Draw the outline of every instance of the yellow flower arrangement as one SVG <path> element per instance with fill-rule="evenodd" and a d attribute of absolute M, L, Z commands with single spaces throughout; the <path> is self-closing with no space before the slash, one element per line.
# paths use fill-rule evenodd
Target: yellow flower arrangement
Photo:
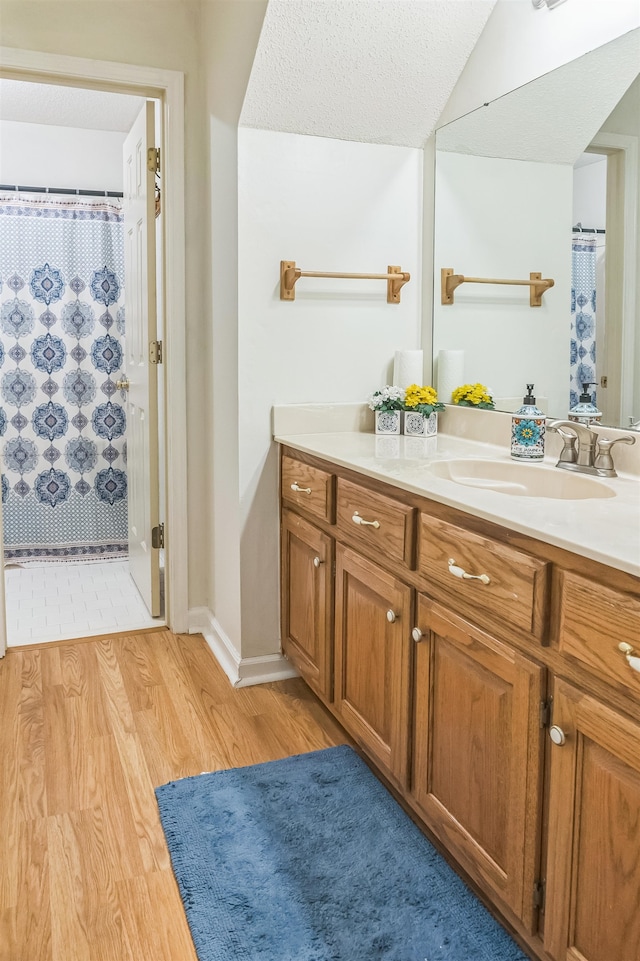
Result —
<path fill-rule="evenodd" d="M 408 411 L 415 411 L 423 414 L 428 417 L 435 411 L 441 411 L 445 409 L 443 404 L 438 401 L 436 390 L 431 386 L 420 386 L 416 384 L 412 384 L 405 389 L 404 409 Z"/>
<path fill-rule="evenodd" d="M 452 393 L 452 403 L 462 406 L 475 407 L 483 409 L 494 409 L 495 405 L 490 392 L 486 386 L 480 383 L 465 384 L 455 389 Z"/>

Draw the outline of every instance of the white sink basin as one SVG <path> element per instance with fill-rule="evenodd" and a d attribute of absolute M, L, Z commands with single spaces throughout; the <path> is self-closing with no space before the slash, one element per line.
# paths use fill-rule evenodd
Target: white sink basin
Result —
<path fill-rule="evenodd" d="M 435 462 L 427 468 L 432 475 L 469 487 L 491 490 L 504 494 L 527 497 L 539 497 L 568 500 L 615 497 L 615 491 L 595 478 L 561 469 L 545 467 L 541 465 L 479 459 L 456 459 Z"/>

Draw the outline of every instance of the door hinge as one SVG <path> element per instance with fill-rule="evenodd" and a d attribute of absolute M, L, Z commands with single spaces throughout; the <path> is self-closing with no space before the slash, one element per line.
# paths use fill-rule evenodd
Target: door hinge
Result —
<path fill-rule="evenodd" d="M 535 882 L 533 888 L 533 902 L 534 908 L 541 912 L 544 912 L 545 904 L 546 882 L 544 879 Z"/>
<path fill-rule="evenodd" d="M 551 724 L 552 702 L 552 696 L 544 700 L 541 701 L 539 710 L 540 728 L 548 728 Z"/>
<path fill-rule="evenodd" d="M 165 545 L 165 528 L 164 523 L 160 523 L 159 525 L 152 528 L 152 547 L 156 549 L 162 549 Z"/>
<path fill-rule="evenodd" d="M 160 174 L 160 148 L 150 147 L 147 152 L 147 169 L 152 172 Z"/>
<path fill-rule="evenodd" d="M 163 360 L 163 345 L 162 341 L 151 341 L 149 348 L 149 358 L 151 364 L 162 364 Z"/>

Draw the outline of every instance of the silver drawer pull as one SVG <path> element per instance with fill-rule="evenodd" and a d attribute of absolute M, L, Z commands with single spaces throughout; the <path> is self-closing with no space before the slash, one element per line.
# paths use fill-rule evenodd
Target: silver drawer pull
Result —
<path fill-rule="evenodd" d="M 324 561 L 318 556 L 315 556 L 313 560 L 313 564 L 316 569 L 318 569 Z"/>
<path fill-rule="evenodd" d="M 301 493 L 312 494 L 312 488 L 303 488 L 298 485 L 297 482 L 293 482 L 290 486 L 293 491 Z"/>
<path fill-rule="evenodd" d="M 387 611 L 386 617 L 388 622 L 390 623 L 394 623 L 398 617 L 398 615 L 391 609 Z"/>
<path fill-rule="evenodd" d="M 417 626 L 412 629 L 411 635 L 414 642 L 419 643 L 422 639 L 424 635 L 422 630 Z"/>
<path fill-rule="evenodd" d="M 352 515 L 352 520 L 355 524 L 363 526 L 371 526 L 377 529 L 380 527 L 380 523 L 376 520 L 370 521 L 365 519 L 361 517 L 357 511 Z"/>
<path fill-rule="evenodd" d="M 490 577 L 485 574 L 476 575 L 467 573 L 464 569 L 456 565 L 456 560 L 450 558 L 448 561 L 448 568 L 450 573 L 454 576 L 461 579 L 479 579 L 483 584 L 488 585 L 490 582 Z"/>
<path fill-rule="evenodd" d="M 618 649 L 624 656 L 631 669 L 640 674 L 640 652 L 635 651 L 633 647 L 626 642 L 620 642 L 618 645 Z"/>

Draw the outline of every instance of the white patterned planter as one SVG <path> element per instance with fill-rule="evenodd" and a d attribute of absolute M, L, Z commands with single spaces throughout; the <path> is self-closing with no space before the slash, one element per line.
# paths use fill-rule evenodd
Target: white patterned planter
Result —
<path fill-rule="evenodd" d="M 433 412 L 431 415 L 427 416 L 418 412 L 409 411 L 405 411 L 403 415 L 403 431 L 406 436 L 421 437 L 433 436 L 437 434 L 437 413 Z"/>
<path fill-rule="evenodd" d="M 401 433 L 402 415 L 402 411 L 396 410 L 392 411 L 375 411 L 375 434 L 399 435 Z"/>

